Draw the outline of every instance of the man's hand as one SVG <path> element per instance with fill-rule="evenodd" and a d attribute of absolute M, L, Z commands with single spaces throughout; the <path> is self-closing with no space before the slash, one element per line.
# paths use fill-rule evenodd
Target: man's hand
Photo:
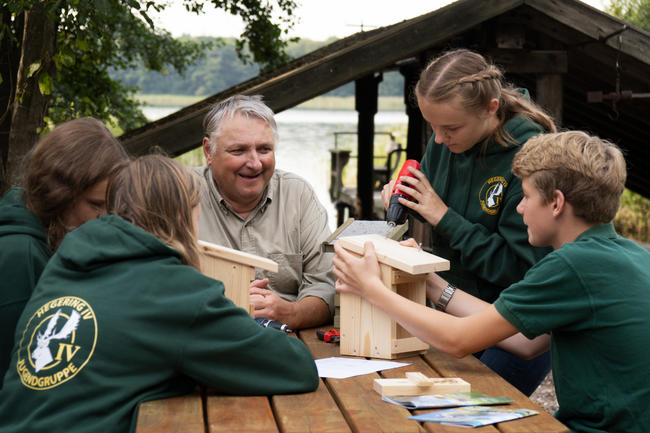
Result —
<path fill-rule="evenodd" d="M 250 291 L 250 302 L 254 307 L 254 318 L 262 317 L 278 321 L 289 325 L 295 313 L 294 309 L 295 303 L 282 299 L 278 294 L 273 291 L 265 288 L 268 284 L 268 278 L 260 280 L 255 280 L 251 282 Z"/>
<path fill-rule="evenodd" d="M 254 308 L 253 314 L 255 318 L 261 317 L 274 320 L 286 324 L 291 329 L 295 330 L 320 325 L 330 320 L 330 312 L 328 304 L 320 298 L 312 296 L 305 297 L 296 302 L 288 301 L 282 298 L 275 292 L 265 288 L 268 283 L 268 279 L 256 280 L 251 282 L 250 291 L 250 301 Z"/>

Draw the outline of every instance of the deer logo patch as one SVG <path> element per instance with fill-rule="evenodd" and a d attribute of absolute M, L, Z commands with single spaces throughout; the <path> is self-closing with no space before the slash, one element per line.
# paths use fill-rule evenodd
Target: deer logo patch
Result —
<path fill-rule="evenodd" d="M 46 302 L 30 318 L 23 332 L 18 349 L 18 358 L 16 367 L 23 384 L 32 389 L 41 390 L 55 387 L 71 379 L 85 366 L 92 356 L 97 338 L 97 325 L 94 312 L 88 303 L 79 297 L 62 297 Z"/>

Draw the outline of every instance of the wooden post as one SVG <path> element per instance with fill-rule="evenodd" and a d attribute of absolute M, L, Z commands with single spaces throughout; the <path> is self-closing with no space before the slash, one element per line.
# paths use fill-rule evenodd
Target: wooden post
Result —
<path fill-rule="evenodd" d="M 358 122 L 357 129 L 358 133 L 357 186 L 357 197 L 359 201 L 360 215 L 356 218 L 360 219 L 369 220 L 373 218 L 373 179 L 374 137 L 374 116 L 377 111 L 378 86 L 382 78 L 381 74 L 376 75 L 372 74 L 355 81 L 355 108 L 358 112 Z"/>
<path fill-rule="evenodd" d="M 214 279 L 222 281 L 225 287 L 225 295 L 236 305 L 247 310 L 252 316 L 254 308 L 250 303 L 250 297 L 249 293 L 250 283 L 255 277 L 255 267 L 278 273 L 278 264 L 274 261 L 251 254 L 199 240 L 200 262 L 201 272 Z"/>
<path fill-rule="evenodd" d="M 557 127 L 561 127 L 562 123 L 563 105 L 563 79 L 561 74 L 541 74 L 537 76 L 537 86 L 536 90 L 537 100 L 536 102 L 542 106 L 553 118 Z"/>
<path fill-rule="evenodd" d="M 398 357 L 409 356 L 428 350 L 429 346 L 410 333 L 385 314 L 382 310 L 356 295 L 341 293 L 340 319 L 341 329 L 340 351 L 341 355 L 367 356 L 376 358 L 393 359 Z M 380 265 L 381 280 L 387 288 L 416 303 L 426 305 L 426 281 L 428 273 L 449 269 L 449 261 L 417 249 L 403 246 L 396 241 L 377 235 L 363 235 L 339 238 L 339 241 L 343 247 L 358 255 L 363 254 L 365 241 L 373 242 Z"/>

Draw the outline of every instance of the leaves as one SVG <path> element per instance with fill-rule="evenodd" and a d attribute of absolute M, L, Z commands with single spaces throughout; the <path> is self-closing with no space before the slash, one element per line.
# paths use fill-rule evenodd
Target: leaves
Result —
<path fill-rule="evenodd" d="M 30 78 L 38 71 L 41 66 L 41 62 L 39 61 L 40 62 L 35 62 L 29 65 L 27 69 L 27 71 L 26 78 Z"/>
<path fill-rule="evenodd" d="M 42 95 L 50 95 L 53 89 L 53 81 L 51 77 L 47 72 L 42 72 L 44 73 L 39 74 L 38 79 L 39 89 Z"/>
<path fill-rule="evenodd" d="M 43 71 L 43 61 L 30 64 L 26 72 L 29 76 L 38 77 L 39 89 L 43 95 L 51 95 L 49 108 L 46 114 L 49 126 L 77 116 L 90 116 L 113 122 L 125 130 L 138 126 L 146 121 L 132 97 L 137 89 L 112 78 L 109 72 L 124 70 L 141 65 L 151 70 L 167 73 L 184 73 L 190 65 L 204 58 L 206 51 L 217 45 L 211 40 L 174 39 L 167 31 L 155 28 L 151 13 L 166 8 L 167 0 L 51 0 L 47 2 L 48 13 L 57 22 L 56 52 L 52 54 L 53 70 Z M 292 10 L 297 6 L 290 0 L 183 0 L 188 13 L 198 13 L 209 8 L 218 7 L 242 18 L 248 25 L 237 46 L 239 57 L 257 62 L 267 68 L 276 66 L 290 58 L 285 52 L 287 42 L 281 38 L 292 25 Z M 24 13 L 43 0 L 10 0 L 3 3 L 2 14 L 11 13 L 11 20 L 3 20 L 0 29 L 0 41 L 10 41 L 13 46 L 20 48 Z M 10 62 L 16 72 L 20 57 L 19 48 Z M 21 103 L 21 93 L 16 92 L 17 103 Z"/>

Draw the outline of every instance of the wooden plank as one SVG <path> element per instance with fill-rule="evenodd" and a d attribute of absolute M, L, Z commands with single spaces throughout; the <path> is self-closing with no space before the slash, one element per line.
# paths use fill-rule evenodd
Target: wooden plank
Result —
<path fill-rule="evenodd" d="M 276 395 L 272 397 L 272 405 L 280 431 L 284 433 L 301 433 L 305 432 L 320 433 L 343 433 L 351 431 L 342 413 L 327 388 L 322 379 L 317 390 L 310 393 L 286 395 Z"/>
<path fill-rule="evenodd" d="M 145 402 L 140 405 L 138 413 L 136 428 L 136 433 L 204 433 L 203 409 L 201 397 L 197 392 L 189 395 Z"/>
<path fill-rule="evenodd" d="M 399 360 L 410 364 L 404 367 L 382 371 L 380 374 L 385 378 L 397 378 L 402 377 L 409 372 L 420 372 L 429 377 L 440 377 L 439 373 L 435 370 L 426 362 L 422 356 L 413 356 Z M 436 423 L 421 423 L 422 427 L 428 432 L 435 433 L 459 433 L 459 427 L 443 426 Z M 497 433 L 498 430 L 493 426 L 485 426 L 479 428 L 471 429 L 472 432 L 483 433 Z M 420 410 L 410 411 L 415 415 L 424 414 L 432 411 L 432 409 L 424 409 Z"/>
<path fill-rule="evenodd" d="M 229 433 L 243 431 L 254 433 L 271 433 L 279 431 L 276 424 L 271 408 L 268 397 L 262 396 L 208 396 L 206 400 L 207 407 L 206 412 L 207 415 L 208 433 Z"/>
<path fill-rule="evenodd" d="M 425 432 L 418 423 L 408 419 L 410 412 L 403 408 L 382 401 L 380 396 L 372 391 L 373 379 L 381 377 L 376 373 L 342 379 L 323 379 L 330 393 L 345 417 L 352 431 L 361 433 L 390 432 Z M 310 350 L 315 359 L 325 358 L 338 355 L 338 345 L 319 341 L 315 335 L 315 330 L 301 331 L 299 336 Z M 319 329 L 327 329 L 325 326 Z"/>
<path fill-rule="evenodd" d="M 345 433 L 351 431 L 344 417 L 322 379 L 321 379 L 317 390 L 309 393 L 285 395 L 276 395 L 272 397 L 272 406 L 279 429 L 283 433 L 301 433 L 305 432 L 320 433 L 330 432 L 335 433 Z M 297 337 L 322 343 L 329 349 L 337 349 L 336 344 L 322 342 L 316 338 L 316 330 L 311 329 L 297 331 Z M 290 338 L 296 338 L 295 334 L 291 334 Z M 329 330 L 330 328 L 323 327 L 319 329 Z"/>
<path fill-rule="evenodd" d="M 409 396 L 433 394 L 440 394 L 462 392 L 467 392 L 471 391 L 471 385 L 462 379 L 458 378 L 431 378 L 421 379 L 421 383 L 416 383 L 408 374 L 406 378 L 382 379 L 375 379 L 373 385 L 373 389 L 382 396 Z"/>
<path fill-rule="evenodd" d="M 222 246 L 204 241 L 199 240 L 198 242 L 200 251 L 204 254 L 209 256 L 227 260 L 238 264 L 242 264 L 253 267 L 258 268 L 276 273 L 278 272 L 278 264 L 272 260 L 245 252 Z"/>
<path fill-rule="evenodd" d="M 386 264 L 410 274 L 421 274 L 449 270 L 450 265 L 448 260 L 420 250 L 411 247 L 400 245 L 397 241 L 376 235 L 373 234 L 369 235 L 363 235 L 343 237 L 338 240 L 342 246 L 358 254 L 363 254 L 365 242 L 373 242 L 377 256 L 379 262 Z"/>
<path fill-rule="evenodd" d="M 210 277 L 221 281 L 224 285 L 224 295 L 236 305 L 244 309 L 253 315 L 254 307 L 250 303 L 250 282 L 254 279 L 255 271 L 253 267 L 243 264 L 237 263 L 219 258 L 209 256 L 202 253 L 200 255 L 200 264 L 201 272 Z"/>
<path fill-rule="evenodd" d="M 508 406 L 536 410 L 540 414 L 518 420 L 497 424 L 498 431 L 504 433 L 538 432 L 555 433 L 569 433 L 568 428 L 561 423 L 543 409 L 537 405 L 478 360 L 471 355 L 461 359 L 457 359 L 433 349 L 423 357 L 444 377 L 460 377 L 469 382 L 472 386 L 473 391 L 478 391 L 494 396 L 505 396 L 515 400 Z"/>

